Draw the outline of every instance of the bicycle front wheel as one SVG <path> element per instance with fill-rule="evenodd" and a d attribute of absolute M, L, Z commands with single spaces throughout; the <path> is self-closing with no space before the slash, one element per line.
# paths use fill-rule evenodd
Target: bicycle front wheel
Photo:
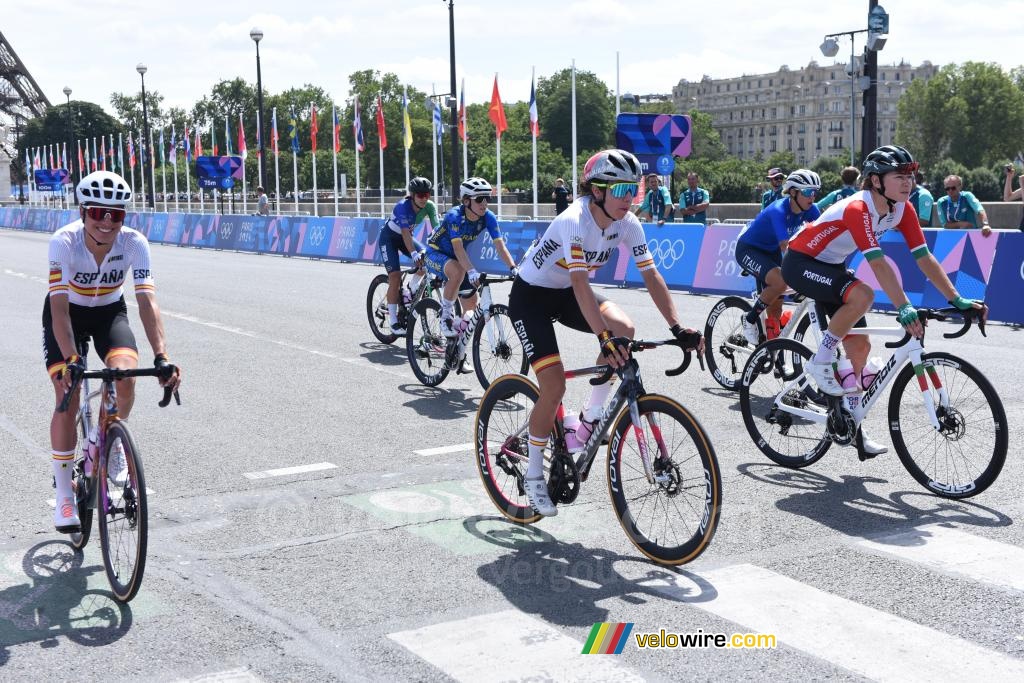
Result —
<path fill-rule="evenodd" d="M 612 428 L 613 437 L 608 448 L 607 473 L 609 492 L 618 520 L 630 541 L 647 557 L 661 564 L 678 565 L 692 561 L 706 550 L 716 530 L 721 508 L 721 476 L 716 456 L 709 438 L 699 423 L 682 405 L 664 396 L 648 394 L 638 398 L 641 425 L 634 425 L 628 409 L 621 411 Z M 649 459 L 649 470 L 644 463 L 644 458 Z"/>
<path fill-rule="evenodd" d="M 760 450 L 777 464 L 794 468 L 806 467 L 816 462 L 825 454 L 832 442 L 826 435 L 826 423 L 818 420 L 827 414 L 827 400 L 803 374 L 803 366 L 812 353 L 808 348 L 793 340 L 780 338 L 766 342 L 758 347 L 745 366 L 740 387 L 740 405 L 744 423 L 751 438 Z"/>
<path fill-rule="evenodd" d="M 114 597 L 121 602 L 128 602 L 136 595 L 141 585 L 145 566 L 148 535 L 147 496 L 141 458 L 127 427 L 121 421 L 114 421 L 106 431 L 106 449 L 98 475 L 99 482 L 98 497 L 99 529 L 104 566 Z M 108 480 L 108 467 L 117 450 L 123 449 L 128 473 L 121 484 Z"/>
<path fill-rule="evenodd" d="M 476 464 L 485 490 L 497 509 L 509 520 L 522 524 L 530 524 L 542 518 L 528 503 L 523 483 L 529 460 L 528 448 L 529 419 L 540 392 L 535 384 L 522 375 L 505 375 L 492 382 L 482 397 L 474 422 Z M 549 457 L 546 453 L 544 470 L 548 469 Z"/>
<path fill-rule="evenodd" d="M 936 352 L 922 354 L 924 371 L 914 383 L 915 374 L 913 366 L 908 364 L 895 379 L 889 402 L 889 428 L 895 449 L 902 463 L 918 483 L 937 495 L 947 498 L 967 498 L 981 493 L 995 481 L 1004 464 L 1008 447 L 1008 435 L 1005 411 L 998 394 L 984 375 L 972 365 L 950 353 Z M 939 426 L 937 431 L 930 419 L 923 398 L 926 392 L 931 396 Z M 945 406 L 942 398 L 943 392 L 948 398 Z"/>
<path fill-rule="evenodd" d="M 446 350 L 448 341 L 441 331 L 440 321 L 441 315 L 441 305 L 434 299 L 424 298 L 415 305 L 408 323 L 409 327 L 406 337 L 406 348 L 408 361 L 412 370 L 418 381 L 427 386 L 437 386 L 448 376 L 449 369 L 446 363 Z"/>
<path fill-rule="evenodd" d="M 733 391 L 738 389 L 742 370 L 754 348 L 743 335 L 741 319 L 752 309 L 750 303 L 741 297 L 729 296 L 719 301 L 710 312 L 705 325 L 705 357 L 710 372 L 717 383 L 724 388 Z"/>
<path fill-rule="evenodd" d="M 382 343 L 390 344 L 397 340 L 397 336 L 390 333 L 390 319 L 387 304 L 387 292 L 389 283 L 387 274 L 378 274 L 371 282 L 367 291 L 366 304 L 366 311 L 369 324 L 375 338 Z"/>
<path fill-rule="evenodd" d="M 478 324 L 475 330 L 473 340 L 473 363 L 477 377 L 482 387 L 486 390 L 494 379 L 505 374 L 527 374 L 528 361 L 520 339 L 513 328 L 507 305 L 495 304 L 489 309 L 489 319 Z"/>

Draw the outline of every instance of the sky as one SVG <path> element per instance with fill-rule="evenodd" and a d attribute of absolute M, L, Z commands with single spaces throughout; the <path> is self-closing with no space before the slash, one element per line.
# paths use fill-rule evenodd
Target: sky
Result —
<path fill-rule="evenodd" d="M 63 86 L 72 88 L 72 99 L 95 102 L 110 111 L 111 92 L 139 92 L 138 62 L 147 64 L 146 85 L 164 95 L 164 106 L 190 107 L 218 81 L 240 76 L 256 83 L 255 46 L 247 34 L 256 25 L 266 34 L 260 46 L 264 90 L 274 93 L 309 82 L 324 88 L 339 103 L 348 97 L 348 74 L 364 68 L 396 73 L 405 83 L 425 91 L 447 92 L 449 83 L 449 41 L 447 0 L 391 0 L 384 2 L 305 0 L 296 3 L 255 1 L 220 3 L 179 0 L 172 3 L 143 0 L 7 0 L 17 11 L 3 13 L 0 29 L 53 105 L 64 101 Z M 467 102 L 489 101 L 495 72 L 504 102 L 529 100 L 531 69 L 543 78 L 575 62 L 578 69 L 594 72 L 615 92 L 618 53 L 621 93 L 668 94 L 681 79 L 722 78 L 776 71 L 783 64 L 796 69 L 814 60 L 823 65 L 848 59 L 851 41 L 842 37 L 837 60 L 820 55 L 819 47 L 825 34 L 866 28 L 867 0 L 800 3 L 730 0 L 720 3 L 683 3 L 678 0 L 619 1 L 455 0 L 456 74 L 465 79 Z M 890 33 L 878 63 L 992 61 L 1009 68 L 1024 63 L 1020 42 L 1024 0 L 927 0 L 886 0 L 881 3 L 890 16 Z M 863 50 L 863 34 L 856 36 L 856 52 Z"/>

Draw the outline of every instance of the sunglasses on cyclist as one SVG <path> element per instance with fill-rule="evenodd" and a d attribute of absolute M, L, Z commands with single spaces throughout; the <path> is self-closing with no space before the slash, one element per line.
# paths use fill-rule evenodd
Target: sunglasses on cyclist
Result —
<path fill-rule="evenodd" d="M 954 186 L 948 186 L 944 188 L 946 192 L 951 192 L 956 191 L 960 188 L 958 188 Z"/>
<path fill-rule="evenodd" d="M 476 204 L 480 204 L 491 201 L 489 196 L 474 196 L 473 200 Z"/>
<path fill-rule="evenodd" d="M 623 198 L 627 196 L 636 196 L 638 192 L 639 184 L 634 182 L 620 182 L 611 184 L 592 183 L 593 186 L 606 189 L 614 198 Z"/>
<path fill-rule="evenodd" d="M 819 190 L 816 188 L 806 188 L 798 190 L 801 196 L 809 198 L 816 196 Z"/>
<path fill-rule="evenodd" d="M 96 221 L 103 221 L 109 214 L 110 222 L 119 223 L 124 221 L 126 214 L 126 210 L 102 206 L 90 206 L 84 207 L 87 215 L 92 219 Z"/>
<path fill-rule="evenodd" d="M 418 193 L 414 193 L 414 197 L 418 199 L 429 199 L 431 193 L 429 192 L 416 192 Z"/>

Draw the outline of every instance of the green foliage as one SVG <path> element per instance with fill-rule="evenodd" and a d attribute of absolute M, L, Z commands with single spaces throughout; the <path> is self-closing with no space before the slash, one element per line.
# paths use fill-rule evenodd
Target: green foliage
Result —
<path fill-rule="evenodd" d="M 614 102 L 612 94 L 604 82 L 591 72 L 576 70 L 577 149 L 600 149 L 614 144 Z M 567 158 L 572 152 L 572 102 L 571 69 L 564 69 L 547 78 L 539 78 L 537 85 L 537 98 L 542 135 L 552 147 L 561 151 Z"/>
<path fill-rule="evenodd" d="M 123 132 L 122 125 L 97 105 L 89 102 L 71 100 L 69 109 L 67 103 L 50 107 L 41 118 L 30 119 L 21 130 L 18 146 L 19 159 L 24 159 L 24 149 L 57 143 L 73 145 L 76 139 L 97 137 L 101 135 L 117 134 Z M 69 147 L 69 159 L 78 153 L 74 147 Z"/>

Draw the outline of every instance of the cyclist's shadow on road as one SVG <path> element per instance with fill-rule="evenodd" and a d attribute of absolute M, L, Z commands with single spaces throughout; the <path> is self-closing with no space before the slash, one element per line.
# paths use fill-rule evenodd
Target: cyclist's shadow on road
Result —
<path fill-rule="evenodd" d="M 55 648 L 60 644 L 59 637 L 64 636 L 81 646 L 101 646 L 117 641 L 131 629 L 132 611 L 128 605 L 117 602 L 108 591 L 87 588 L 87 581 L 91 574 L 105 572 L 102 566 L 83 567 L 83 555 L 64 542 L 51 540 L 40 543 L 29 549 L 21 560 L 21 570 L 32 582 L 8 586 L 0 591 L 0 667 L 6 663 L 12 646 L 38 641 L 41 648 Z M 4 566 L 0 572 L 13 574 L 12 567 Z"/>
<path fill-rule="evenodd" d="M 436 420 L 455 420 L 474 415 L 478 407 L 479 397 L 467 397 L 467 391 L 460 389 L 445 389 L 409 383 L 399 385 L 397 389 L 413 397 L 404 404 L 421 415 Z"/>
<path fill-rule="evenodd" d="M 886 497 L 868 490 L 867 484 L 888 483 L 887 479 L 867 476 L 843 475 L 837 480 L 806 469 L 797 470 L 764 463 L 746 463 L 737 467 L 741 474 L 778 487 L 797 489 L 794 493 L 777 501 L 776 506 L 780 510 L 809 518 L 848 536 L 868 538 L 906 530 L 910 525 L 915 527 L 938 523 L 958 523 L 988 527 L 1007 526 L 1013 523 L 1013 519 L 998 511 L 968 500 L 948 500 L 923 491 L 897 491 Z M 900 534 L 900 543 L 907 543 L 907 535 Z M 925 542 L 925 531 L 918 541 Z"/>
<path fill-rule="evenodd" d="M 462 523 L 468 533 L 493 545 L 513 550 L 478 568 L 478 576 L 499 589 L 510 603 L 523 612 L 535 614 L 548 622 L 568 626 L 591 627 L 595 622 L 619 621 L 623 607 L 611 598 L 633 605 L 643 604 L 649 600 L 673 600 L 683 602 L 703 602 L 713 600 L 718 594 L 711 584 L 692 572 L 654 565 L 641 556 L 626 556 L 601 548 L 587 547 L 577 543 L 565 543 L 535 526 L 522 527 L 497 516 L 480 515 L 468 518 Z M 613 615 L 603 604 L 617 611 Z"/>
<path fill-rule="evenodd" d="M 404 340 L 399 340 L 392 344 L 385 344 L 381 342 L 364 342 L 359 345 L 366 351 L 359 355 L 375 365 L 388 366 L 400 366 L 409 364 L 407 358 L 404 344 Z"/>

